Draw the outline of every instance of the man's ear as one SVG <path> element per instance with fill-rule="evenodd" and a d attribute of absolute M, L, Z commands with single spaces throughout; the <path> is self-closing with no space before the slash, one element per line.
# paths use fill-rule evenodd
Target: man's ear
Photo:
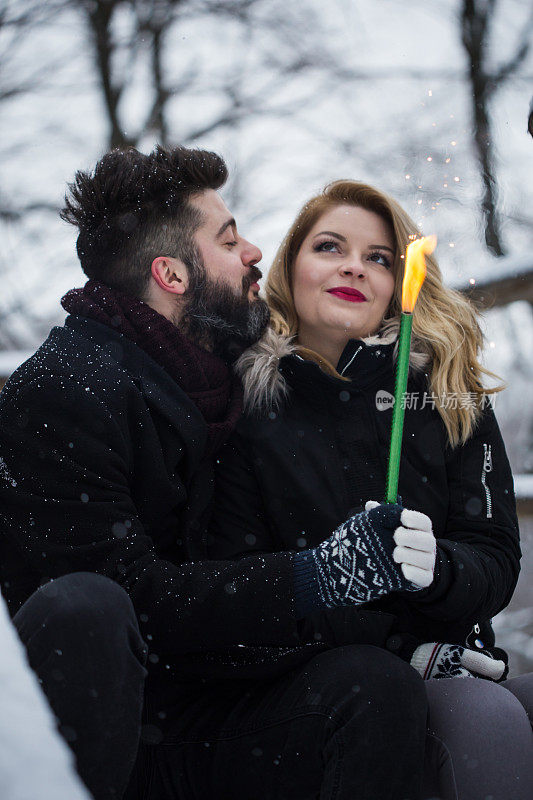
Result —
<path fill-rule="evenodd" d="M 186 266 L 181 260 L 171 257 L 159 256 L 154 259 L 151 266 L 151 274 L 154 279 L 160 288 L 167 292 L 179 295 L 184 294 L 188 286 L 188 276 Z"/>

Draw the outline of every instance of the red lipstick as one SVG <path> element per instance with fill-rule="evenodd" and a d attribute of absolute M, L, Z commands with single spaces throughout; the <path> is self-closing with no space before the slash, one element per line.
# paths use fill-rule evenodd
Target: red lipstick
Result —
<path fill-rule="evenodd" d="M 349 302 L 366 302 L 366 297 L 362 293 L 355 289 L 351 287 L 335 287 L 326 291 L 331 294 Z"/>

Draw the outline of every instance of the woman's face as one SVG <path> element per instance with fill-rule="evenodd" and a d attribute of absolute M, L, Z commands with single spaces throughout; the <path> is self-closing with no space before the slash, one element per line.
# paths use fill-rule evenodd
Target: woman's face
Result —
<path fill-rule="evenodd" d="M 293 296 L 299 322 L 298 337 L 299 343 L 324 355 L 333 348 L 339 357 L 347 341 L 354 338 L 363 338 L 376 332 L 392 298 L 395 283 L 393 271 L 395 244 L 393 233 L 388 223 L 376 213 L 350 205 L 340 205 L 323 214 L 304 239 L 293 266 Z"/>

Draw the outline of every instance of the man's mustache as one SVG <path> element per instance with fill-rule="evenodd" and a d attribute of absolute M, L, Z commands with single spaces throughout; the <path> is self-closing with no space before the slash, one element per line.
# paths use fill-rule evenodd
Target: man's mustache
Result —
<path fill-rule="evenodd" d="M 249 273 L 243 277 L 243 293 L 245 296 L 248 292 L 252 284 L 259 281 L 262 277 L 262 273 L 260 269 L 256 266 L 252 266 Z"/>

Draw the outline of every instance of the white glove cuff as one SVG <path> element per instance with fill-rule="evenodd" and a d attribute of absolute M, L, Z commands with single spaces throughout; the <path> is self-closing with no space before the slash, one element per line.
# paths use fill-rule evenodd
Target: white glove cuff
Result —
<path fill-rule="evenodd" d="M 417 647 L 412 656 L 410 663 L 418 672 L 425 679 L 430 672 L 440 649 L 441 644 L 432 642 L 434 643 L 425 643 Z"/>

